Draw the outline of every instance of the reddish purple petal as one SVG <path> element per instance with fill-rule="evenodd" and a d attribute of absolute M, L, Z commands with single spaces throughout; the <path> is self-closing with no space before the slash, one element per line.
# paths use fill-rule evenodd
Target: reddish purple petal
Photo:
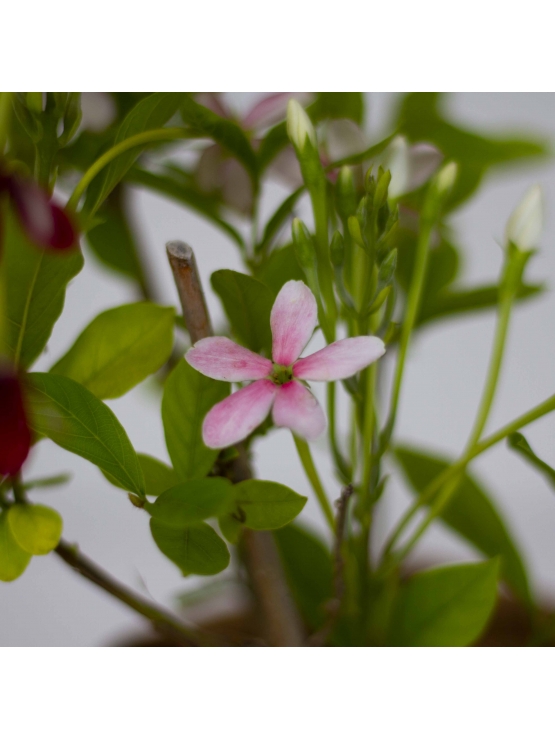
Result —
<path fill-rule="evenodd" d="M 258 380 L 266 377 L 271 373 L 273 365 L 271 361 L 256 354 L 225 337 L 210 337 L 198 341 L 186 354 L 185 358 L 191 366 L 203 374 L 211 378 L 232 382 L 237 382 L 249 380 Z"/>
<path fill-rule="evenodd" d="M 291 365 L 299 356 L 311 337 L 317 322 L 317 305 L 314 296 L 309 288 L 301 281 L 290 280 L 282 287 L 274 303 L 270 318 L 273 340 L 273 345 L 272 349 L 274 362 L 287 366 Z"/>
<path fill-rule="evenodd" d="M 242 441 L 258 426 L 265 420 L 272 406 L 278 387 L 272 382 L 268 380 L 259 380 L 236 392 L 213 407 L 205 417 L 203 425 L 203 439 L 206 446 L 213 449 L 224 448 Z"/>
<path fill-rule="evenodd" d="M 243 127 L 247 129 L 256 128 L 263 128 L 271 125 L 285 118 L 289 99 L 293 98 L 299 101 L 303 106 L 309 103 L 312 98 L 312 94 L 304 92 L 295 93 L 285 92 L 280 93 L 272 93 L 262 99 L 252 107 L 250 111 L 246 114 L 242 122 Z"/>
<path fill-rule="evenodd" d="M 307 388 L 297 381 L 292 381 L 279 387 L 273 409 L 273 420 L 276 425 L 288 428 L 297 435 L 310 440 L 314 439 L 322 434 L 326 427 L 326 419 L 323 411 L 317 400 Z"/>
<path fill-rule="evenodd" d="M 58 205 L 51 201 L 47 193 L 42 190 L 34 181 L 11 177 L 9 187 L 13 202 L 22 225 L 30 239 L 39 246 L 59 250 L 69 249 L 77 243 L 77 233 L 69 217 Z"/>
<path fill-rule="evenodd" d="M 380 338 L 371 336 L 360 336 L 339 340 L 311 355 L 296 362 L 293 368 L 294 376 L 301 379 L 313 381 L 330 381 L 348 378 L 372 363 L 385 353 L 385 347 L 383 342 Z"/>
<path fill-rule="evenodd" d="M 18 473 L 28 455 L 31 444 L 31 436 L 27 421 L 20 381 L 14 373 L 4 370 L 0 370 L 0 476 L 12 476 Z"/>

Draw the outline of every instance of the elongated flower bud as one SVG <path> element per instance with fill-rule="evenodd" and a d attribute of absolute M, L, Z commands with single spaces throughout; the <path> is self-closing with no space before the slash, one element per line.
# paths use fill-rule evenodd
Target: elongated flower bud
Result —
<path fill-rule="evenodd" d="M 314 147 L 316 147 L 316 137 L 313 125 L 304 109 L 296 100 L 292 99 L 288 102 L 287 115 L 287 132 L 290 139 L 294 146 L 299 152 L 303 151 L 307 139 L 309 139 Z"/>
<path fill-rule="evenodd" d="M 541 189 L 538 184 L 529 189 L 520 203 L 514 210 L 509 219 L 506 230 L 506 241 L 515 244 L 520 250 L 528 250 L 536 247 L 541 233 L 543 220 L 542 193 Z"/>
<path fill-rule="evenodd" d="M 456 180 L 458 172 L 458 166 L 456 162 L 449 162 L 441 168 L 436 176 L 435 181 L 437 189 L 439 195 L 444 196 L 448 195 Z"/>
<path fill-rule="evenodd" d="M 303 222 L 299 218 L 294 218 L 292 225 L 292 233 L 295 252 L 300 265 L 306 270 L 315 269 L 316 261 L 315 249 L 311 236 Z"/>
<path fill-rule="evenodd" d="M 0 476 L 13 476 L 18 473 L 29 453 L 31 442 L 31 436 L 27 421 L 21 385 L 16 373 L 4 367 L 0 367 Z"/>

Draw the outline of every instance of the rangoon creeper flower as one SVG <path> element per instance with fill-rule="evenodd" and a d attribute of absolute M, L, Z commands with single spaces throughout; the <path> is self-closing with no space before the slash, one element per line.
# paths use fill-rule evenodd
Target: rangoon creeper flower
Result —
<path fill-rule="evenodd" d="M 29 429 L 20 379 L 14 371 L 0 364 L 0 476 L 13 476 L 18 473 L 28 455 L 31 444 L 31 433 Z"/>
<path fill-rule="evenodd" d="M 289 281 L 281 289 L 272 308 L 270 320 L 273 340 L 272 347 L 273 361 L 256 354 L 225 337 L 211 337 L 200 340 L 186 353 L 186 359 L 192 367 L 210 378 L 232 382 L 253 381 L 214 406 L 205 417 L 203 424 L 203 439 L 206 446 L 215 449 L 227 447 L 244 439 L 263 422 L 272 409 L 274 425 L 288 428 L 297 435 L 310 440 L 319 436 L 326 428 L 325 416 L 320 404 L 302 381 L 333 381 L 349 377 L 371 364 L 384 354 L 385 348 L 381 339 L 373 336 L 361 336 L 339 340 L 307 357 L 298 359 L 310 339 L 317 324 L 317 305 L 313 292 L 301 281 Z"/>

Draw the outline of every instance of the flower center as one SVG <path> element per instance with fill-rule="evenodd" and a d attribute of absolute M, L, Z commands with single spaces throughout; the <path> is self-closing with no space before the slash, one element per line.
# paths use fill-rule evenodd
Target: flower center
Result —
<path fill-rule="evenodd" d="M 292 366 L 285 366 L 274 363 L 272 372 L 269 377 L 275 384 L 279 386 L 284 384 L 292 380 L 293 376 Z"/>

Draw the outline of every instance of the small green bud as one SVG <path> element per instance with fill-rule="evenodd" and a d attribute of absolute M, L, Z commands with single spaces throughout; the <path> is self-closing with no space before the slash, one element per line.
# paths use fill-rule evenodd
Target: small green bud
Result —
<path fill-rule="evenodd" d="M 311 235 L 301 219 L 295 218 L 292 224 L 292 232 L 294 248 L 299 264 L 305 269 L 310 269 L 314 267 L 315 263 L 315 250 Z"/>
<path fill-rule="evenodd" d="M 364 187 L 366 192 L 372 197 L 373 197 L 376 187 L 376 183 L 375 179 L 372 174 L 372 169 L 373 171 L 372 165 L 368 170 L 365 175 L 364 182 Z"/>
<path fill-rule="evenodd" d="M 133 505 L 134 506 L 138 508 L 144 508 L 145 506 L 145 502 L 135 494 L 131 493 L 128 493 L 128 497 L 130 501 Z"/>
<path fill-rule="evenodd" d="M 385 258 L 379 267 L 378 276 L 378 290 L 390 285 L 393 279 L 397 262 L 397 249 L 393 249 Z"/>
<path fill-rule="evenodd" d="M 70 92 L 67 97 L 63 119 L 63 132 L 59 139 L 60 146 L 65 146 L 73 137 L 77 131 L 82 118 L 81 103 L 81 93 L 77 92 Z"/>
<path fill-rule="evenodd" d="M 345 255 L 345 247 L 343 237 L 339 231 L 336 231 L 333 236 L 331 241 L 330 248 L 330 257 L 332 264 L 336 267 L 340 267 L 343 263 Z"/>
<path fill-rule="evenodd" d="M 355 213 L 357 205 L 356 202 L 356 191 L 352 169 L 348 166 L 343 166 L 340 171 L 337 181 L 336 188 L 337 209 L 341 218 L 345 221 L 351 215 Z"/>
<path fill-rule="evenodd" d="M 364 249 L 365 245 L 362 235 L 359 219 L 355 216 L 350 216 L 348 219 L 348 227 L 350 235 L 357 245 Z"/>
<path fill-rule="evenodd" d="M 391 180 L 391 174 L 389 170 L 384 172 L 380 166 L 379 178 L 374 195 L 373 202 L 374 207 L 377 209 L 381 208 L 387 202 L 389 185 Z"/>
<path fill-rule="evenodd" d="M 316 135 L 310 118 L 300 104 L 294 99 L 290 99 L 288 104 L 287 113 L 287 132 L 290 140 L 298 151 L 302 152 L 306 144 L 306 140 L 309 139 L 315 148 L 317 145 Z"/>

